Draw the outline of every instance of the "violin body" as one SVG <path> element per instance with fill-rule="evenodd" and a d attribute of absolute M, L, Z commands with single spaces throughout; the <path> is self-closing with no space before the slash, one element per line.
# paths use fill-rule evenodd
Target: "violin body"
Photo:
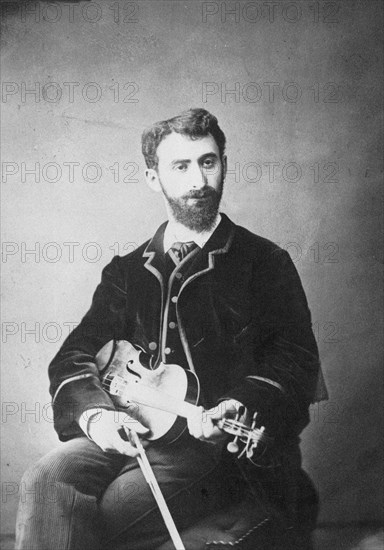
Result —
<path fill-rule="evenodd" d="M 151 368 L 149 357 L 141 350 L 134 347 L 130 342 L 122 340 L 108 342 L 96 355 L 96 364 L 99 370 L 103 387 L 110 395 L 117 409 L 124 411 L 149 429 L 146 439 L 153 440 L 159 440 L 163 443 L 171 443 L 178 439 L 185 430 L 187 424 L 185 419 L 180 414 L 179 407 L 187 408 L 188 404 L 196 405 L 199 398 L 199 381 L 194 373 L 174 364 L 161 364 L 155 369 Z M 156 406 L 147 404 L 152 403 L 154 399 Z"/>
<path fill-rule="evenodd" d="M 111 397 L 117 409 L 123 411 L 146 427 L 149 431 L 144 437 L 149 440 L 169 444 L 179 439 L 187 427 L 186 419 L 196 413 L 200 391 L 199 380 L 194 373 L 175 364 L 161 364 L 156 368 L 152 368 L 151 357 L 125 340 L 111 340 L 96 354 L 96 362 L 103 388 Z M 265 443 L 269 438 L 264 433 L 265 427 L 256 428 L 256 412 L 250 426 L 239 421 L 240 413 L 233 419 L 225 417 L 214 422 L 220 429 L 234 436 L 234 440 L 227 445 L 228 451 L 234 453 L 239 451 L 238 440 L 245 444 L 239 457 L 245 454 L 251 461 L 255 450 L 261 440 L 264 444 L 262 449 L 265 450 Z"/>

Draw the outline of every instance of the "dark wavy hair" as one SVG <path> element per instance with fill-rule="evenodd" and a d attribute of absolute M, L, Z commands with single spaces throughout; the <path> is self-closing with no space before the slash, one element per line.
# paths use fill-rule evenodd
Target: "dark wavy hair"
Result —
<path fill-rule="evenodd" d="M 221 160 L 224 154 L 226 141 L 225 135 L 219 126 L 217 118 L 206 110 L 201 108 L 191 108 L 170 119 L 155 123 L 144 131 L 142 135 L 142 151 L 146 164 L 147 168 L 158 169 L 158 164 L 157 149 L 161 141 L 168 135 L 174 132 L 190 137 L 192 140 L 201 138 L 210 135 L 214 138 L 218 147 Z"/>

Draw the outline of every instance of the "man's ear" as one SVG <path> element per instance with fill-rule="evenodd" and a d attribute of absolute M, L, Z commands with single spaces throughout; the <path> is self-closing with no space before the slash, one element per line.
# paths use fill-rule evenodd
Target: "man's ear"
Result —
<path fill-rule="evenodd" d="M 145 174 L 146 181 L 148 186 L 154 191 L 156 192 L 160 192 L 161 191 L 161 187 L 159 177 L 157 171 L 154 169 L 146 169 Z"/>
<path fill-rule="evenodd" d="M 225 155 L 224 154 L 222 158 L 222 162 L 223 180 L 224 180 L 226 176 L 227 172 L 227 156 Z"/>

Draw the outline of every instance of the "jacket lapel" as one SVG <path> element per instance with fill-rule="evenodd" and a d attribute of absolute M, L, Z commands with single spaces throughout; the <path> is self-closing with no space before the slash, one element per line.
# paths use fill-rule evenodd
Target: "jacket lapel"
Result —
<path fill-rule="evenodd" d="M 183 288 L 202 275 L 214 269 L 215 263 L 217 257 L 228 252 L 232 243 L 235 231 L 235 226 L 225 214 L 221 214 L 221 220 L 219 225 L 211 237 L 201 251 L 194 257 L 192 261 L 187 263 L 183 270 L 184 281 Z M 154 275 L 158 280 L 163 291 L 164 288 L 164 281 L 163 276 L 165 261 L 163 243 L 165 229 L 168 222 L 164 222 L 158 229 L 154 236 L 149 242 L 143 253 L 143 258 L 147 258 L 144 267 Z"/>
<path fill-rule="evenodd" d="M 215 266 L 215 262 L 218 257 L 228 252 L 231 246 L 235 232 L 235 226 L 225 214 L 221 214 L 222 219 L 219 225 L 211 237 L 201 251 L 196 256 L 193 261 L 188 264 L 184 273 L 184 282 L 181 288 L 181 291 L 194 280 L 203 275 L 213 270 Z"/>
<path fill-rule="evenodd" d="M 164 258 L 164 250 L 163 245 L 164 233 L 166 226 L 168 222 L 164 222 L 158 229 L 154 236 L 149 242 L 143 253 L 143 258 L 146 258 L 146 263 L 145 261 L 144 267 L 154 275 L 158 280 L 160 284 L 162 291 L 164 290 L 164 285 L 163 274 L 165 261 Z"/>

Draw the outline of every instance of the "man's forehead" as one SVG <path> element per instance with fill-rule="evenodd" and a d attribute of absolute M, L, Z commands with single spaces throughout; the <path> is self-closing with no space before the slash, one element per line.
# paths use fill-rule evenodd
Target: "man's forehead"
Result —
<path fill-rule="evenodd" d="M 205 154 L 214 153 L 219 157 L 219 151 L 215 140 L 210 134 L 201 138 L 191 139 L 189 136 L 173 132 L 162 140 L 157 149 L 157 156 L 160 163 L 163 159 L 166 162 L 170 162 L 175 159 L 191 159 L 198 158 Z"/>

